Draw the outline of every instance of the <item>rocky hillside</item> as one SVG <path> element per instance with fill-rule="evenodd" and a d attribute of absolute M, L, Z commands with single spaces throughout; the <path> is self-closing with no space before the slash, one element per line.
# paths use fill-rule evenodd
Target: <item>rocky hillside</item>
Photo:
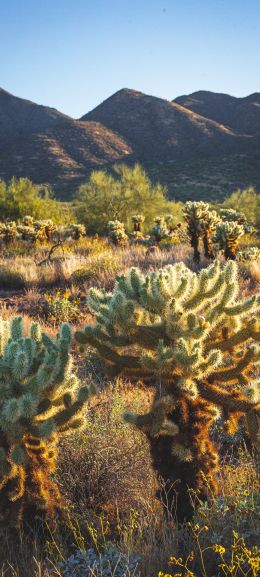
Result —
<path fill-rule="evenodd" d="M 255 93 L 244 98 L 237 98 L 229 95 L 214 93 L 206 91 L 200 91 L 192 94 L 178 97 L 173 102 L 178 104 L 198 114 L 213 120 L 228 127 L 242 135 L 253 135 L 260 134 L 260 93 Z"/>
<path fill-rule="evenodd" d="M 0 90 L 0 178 L 8 179 L 12 176 L 26 176 L 39 183 L 51 185 L 59 196 L 69 198 L 78 185 L 88 177 L 91 171 L 96 168 L 110 169 L 114 162 L 141 162 L 148 171 L 153 180 L 159 180 L 168 186 L 169 196 L 181 199 L 198 198 L 219 199 L 238 187 L 245 187 L 252 184 L 260 191 L 260 94 L 255 94 L 242 99 L 203 91 L 180 97 L 172 102 L 123 88 L 79 120 L 75 120 L 51 108 L 38 105 Z"/>
<path fill-rule="evenodd" d="M 105 166 L 117 161 L 122 161 L 132 153 L 130 146 L 119 136 L 97 122 L 81 122 L 64 115 L 56 110 L 48 107 L 38 105 L 26 100 L 15 97 L 0 89 L 0 178 L 9 179 L 13 176 L 25 176 L 40 184 L 52 186 L 58 195 L 69 197 L 78 185 L 87 178 L 93 169 Z"/>

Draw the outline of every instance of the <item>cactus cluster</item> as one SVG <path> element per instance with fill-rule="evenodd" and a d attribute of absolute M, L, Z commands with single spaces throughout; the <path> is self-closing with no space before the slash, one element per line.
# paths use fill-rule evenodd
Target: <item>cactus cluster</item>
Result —
<path fill-rule="evenodd" d="M 109 238 L 113 244 L 118 245 L 126 243 L 128 239 L 127 235 L 125 231 L 125 227 L 123 223 L 117 220 L 113 221 L 109 221 L 107 227 L 108 225 L 108 234 Z"/>
<path fill-rule="evenodd" d="M 5 244 L 9 244 L 14 241 L 17 237 L 18 234 L 17 227 L 16 223 L 13 221 L 8 221 L 4 223 L 0 223 L 0 236 L 3 240 Z"/>
<path fill-rule="evenodd" d="M 218 456 L 210 438 L 210 431 L 213 421 L 222 415 L 224 425 L 231 434 L 236 430 L 240 418 L 244 417 L 253 443 L 259 438 L 259 385 L 252 375 L 253 366 L 259 361 L 259 350 L 256 344 L 259 340 L 259 297 L 255 296 L 238 301 L 237 264 L 232 262 L 226 263 L 222 268 L 217 261 L 197 275 L 180 262 L 144 276 L 138 269 L 131 269 L 128 275 L 119 277 L 112 293 L 91 289 L 88 298 L 88 304 L 96 320 L 96 324 L 87 326 L 75 335 L 79 343 L 92 345 L 102 358 L 110 374 L 131 376 L 155 386 L 154 402 L 149 413 L 142 415 L 126 414 L 125 419 L 143 430 L 149 440 L 155 468 L 168 485 L 167 498 L 172 498 L 180 521 L 193 514 L 187 487 L 198 491 L 201 498 L 205 497 L 205 485 L 216 491 L 215 473 L 218 465 Z M 177 506 L 174 498 L 178 492 Z"/>
<path fill-rule="evenodd" d="M 65 235 L 72 238 L 72 239 L 77 241 L 81 239 L 82 237 L 86 235 L 86 229 L 84 225 L 82 224 L 71 224 L 65 228 Z"/>
<path fill-rule="evenodd" d="M 226 260 L 235 260 L 238 249 L 239 239 L 246 233 L 254 233 L 255 229 L 249 223 L 244 215 L 232 209 L 221 209 L 219 217 L 215 210 L 211 210 L 208 204 L 204 202 L 186 202 L 184 209 L 184 217 L 187 224 L 187 230 L 191 246 L 193 247 L 194 253 L 194 260 L 199 263 L 200 259 L 199 243 L 201 238 L 204 246 L 204 254 L 206 258 L 213 259 L 218 249 L 223 251 Z M 214 249 L 212 243 L 215 243 Z"/>
<path fill-rule="evenodd" d="M 56 337 L 52 339 L 42 332 L 38 323 L 31 323 L 29 334 L 25 334 L 22 317 L 16 317 L 9 321 L 0 320 L 0 521 L 8 525 L 18 526 L 24 518 L 38 512 L 54 513 L 61 506 L 61 498 L 58 489 L 51 476 L 55 468 L 57 452 L 57 443 L 60 436 L 83 425 L 82 411 L 91 391 L 86 385 L 80 388 L 78 379 L 73 372 L 72 361 L 70 354 L 71 340 L 71 331 L 69 325 L 63 323 Z"/>
<path fill-rule="evenodd" d="M 134 232 L 141 232 L 141 228 L 143 224 L 145 221 L 145 216 L 141 214 L 137 214 L 139 215 L 133 215 L 132 217 L 132 221 L 134 225 Z"/>
<path fill-rule="evenodd" d="M 243 226 L 234 221 L 221 221 L 217 224 L 215 234 L 213 239 L 219 246 L 221 250 L 223 250 L 225 258 L 227 259 L 235 260 L 238 248 L 239 239 L 243 236 L 245 231 Z"/>
<path fill-rule="evenodd" d="M 57 230 L 56 227 L 51 219 L 45 220 L 34 221 L 32 217 L 27 215 L 23 218 L 21 223 L 17 223 L 13 221 L 8 221 L 4 223 L 0 223 L 0 238 L 1 236 L 7 245 L 17 239 L 18 240 L 20 239 L 32 242 L 37 242 L 41 243 L 50 241 L 54 232 Z"/>
<path fill-rule="evenodd" d="M 190 242 L 194 252 L 194 260 L 199 263 L 200 259 L 199 242 L 202 235 L 203 228 L 202 227 L 202 223 L 207 220 L 208 215 L 209 211 L 209 205 L 201 201 L 199 202 L 194 202 L 190 201 L 185 203 L 183 211 L 185 220 L 187 225 L 187 230 Z"/>

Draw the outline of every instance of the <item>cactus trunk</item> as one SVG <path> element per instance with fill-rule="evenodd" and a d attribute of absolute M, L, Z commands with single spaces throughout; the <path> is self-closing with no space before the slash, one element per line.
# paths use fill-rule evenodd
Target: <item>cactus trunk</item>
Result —
<path fill-rule="evenodd" d="M 214 259 L 214 255 L 212 247 L 212 242 L 211 238 L 212 234 L 212 231 L 206 230 L 205 230 L 202 238 L 204 249 L 204 254 L 206 258 L 210 259 Z"/>
<path fill-rule="evenodd" d="M 210 428 L 214 420 L 214 411 L 212 405 L 202 400 L 191 400 L 181 396 L 174 409 L 166 418 L 178 427 L 181 433 L 173 435 L 168 434 L 152 435 L 147 432 L 154 469 L 163 483 L 160 496 L 164 506 L 171 515 L 176 517 L 180 523 L 191 519 L 194 513 L 193 503 L 198 498 L 205 501 L 211 492 L 216 493 L 218 486 L 215 477 L 218 467 L 218 456 L 210 438 Z"/>

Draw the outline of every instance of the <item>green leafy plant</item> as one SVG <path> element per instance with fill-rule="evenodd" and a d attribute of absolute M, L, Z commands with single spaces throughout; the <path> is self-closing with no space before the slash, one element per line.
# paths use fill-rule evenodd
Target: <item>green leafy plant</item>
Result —
<path fill-rule="evenodd" d="M 259 297 L 254 296 L 246 299 L 238 300 L 237 265 L 231 262 L 222 267 L 216 262 L 198 274 L 194 273 L 182 263 L 171 265 L 145 276 L 137 269 L 131 269 L 128 275 L 118 277 L 113 293 L 91 289 L 87 299 L 89 307 L 96 319 L 96 323 L 75 334 L 79 343 L 91 345 L 98 351 L 111 375 L 127 375 L 147 382 L 155 387 L 155 397 L 150 412 L 144 415 L 126 414 L 125 419 L 145 432 L 149 440 L 154 466 L 166 483 L 168 506 L 170 501 L 180 520 L 188 518 L 192 513 L 188 489 L 197 490 L 201 499 L 206 498 L 207 491 L 217 491 L 215 473 L 218 467 L 218 454 L 211 441 L 210 430 L 214 420 L 222 414 L 225 429 L 232 435 L 236 430 L 243 415 L 253 442 L 257 442 L 259 434 L 259 392 L 257 382 L 251 377 L 250 372 L 259 359 L 259 351 L 254 342 L 259 341 L 259 321 L 256 316 L 259 309 Z"/>

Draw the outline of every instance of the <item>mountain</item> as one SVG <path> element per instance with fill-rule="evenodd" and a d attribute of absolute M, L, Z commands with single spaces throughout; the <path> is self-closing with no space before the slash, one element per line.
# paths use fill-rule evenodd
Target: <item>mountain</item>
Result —
<path fill-rule="evenodd" d="M 230 96 L 201 91 L 187 96 L 181 96 L 172 102 L 129 89 L 121 89 L 79 120 L 73 119 L 52 108 L 42 106 L 14 96 L 0 89 L 0 178 L 8 179 L 14 176 L 27 176 L 37 183 L 52 186 L 58 197 L 69 198 L 80 183 L 86 180 L 93 169 L 103 168 L 110 170 L 115 161 L 131 164 L 138 161 L 145 167 L 153 181 L 159 180 L 168 186 L 169 196 L 180 199 L 202 198 L 216 200 L 222 198 L 237 188 L 254 185 L 260 193 L 260 97 L 257 93 L 242 99 Z"/>
<path fill-rule="evenodd" d="M 60 196 L 68 196 L 82 181 L 86 180 L 93 169 L 109 165 L 114 162 L 122 160 L 133 152 L 124 140 L 97 122 L 81 122 L 73 119 L 52 108 L 42 106 L 14 96 L 0 88 L 0 178 L 7 180 L 14 176 L 18 177 L 22 176 L 30 178 L 36 183 L 52 186 Z"/>
<path fill-rule="evenodd" d="M 249 96 L 242 98 L 238 98 L 225 94 L 215 93 L 207 91 L 200 91 L 179 97 L 172 101 L 198 114 L 213 120 L 230 128 L 240 134 L 245 134 L 252 135 L 260 133 L 260 93 L 255 93 Z"/>

